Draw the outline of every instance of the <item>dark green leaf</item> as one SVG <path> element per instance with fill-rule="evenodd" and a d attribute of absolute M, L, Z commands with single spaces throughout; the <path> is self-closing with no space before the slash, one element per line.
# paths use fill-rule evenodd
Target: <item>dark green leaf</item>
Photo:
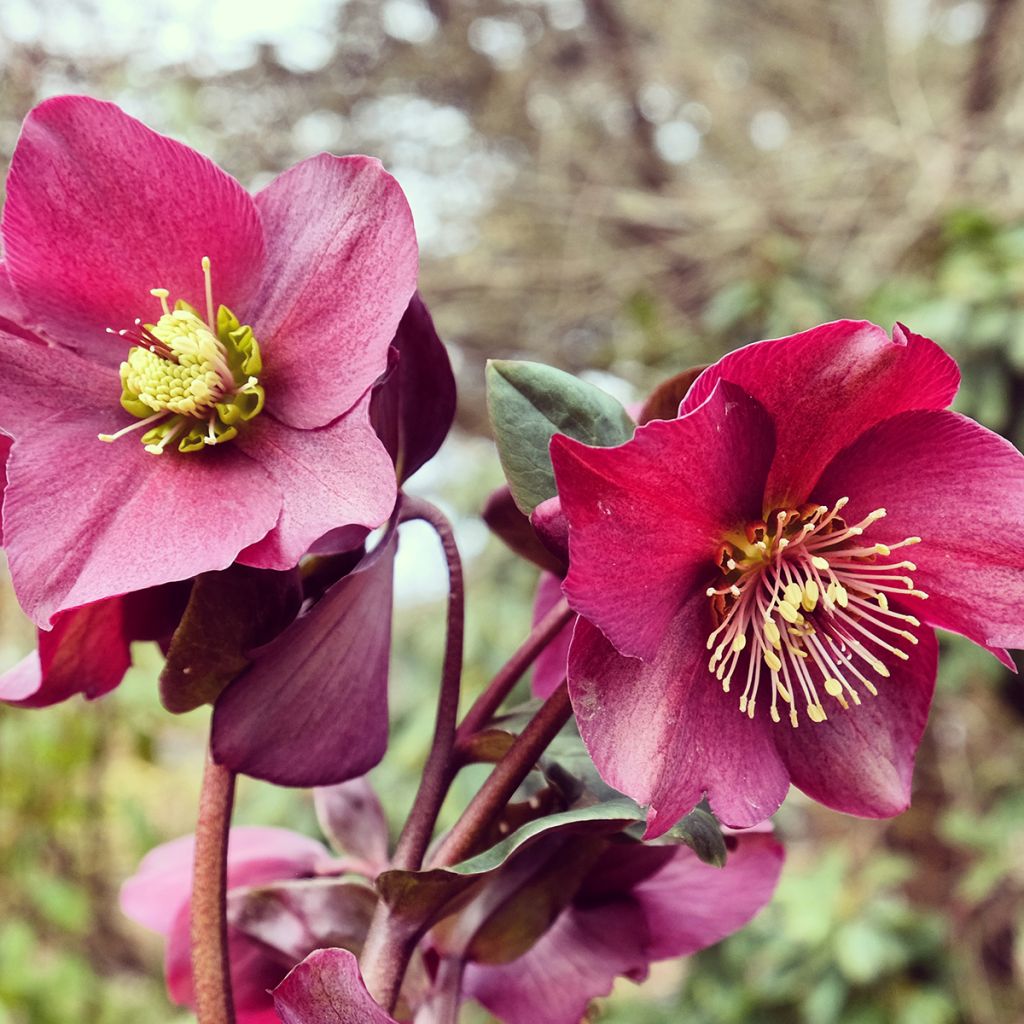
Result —
<path fill-rule="evenodd" d="M 527 516 L 541 502 L 555 495 L 556 489 L 549 453 L 549 441 L 554 434 L 562 433 L 593 446 L 614 446 L 629 440 L 636 426 L 620 403 L 601 389 L 557 369 L 533 362 L 491 360 L 487 367 L 487 399 L 490 418 L 502 466 L 516 504 Z"/>

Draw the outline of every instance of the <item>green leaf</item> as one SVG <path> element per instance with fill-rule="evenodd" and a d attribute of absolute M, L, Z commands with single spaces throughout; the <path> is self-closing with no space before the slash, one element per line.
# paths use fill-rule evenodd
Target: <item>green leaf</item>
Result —
<path fill-rule="evenodd" d="M 197 577 L 181 622 L 172 638 L 160 680 L 160 696 L 164 707 L 173 713 L 184 713 L 216 699 L 224 688 L 251 663 L 247 652 L 272 640 L 297 614 L 302 600 L 299 570 L 280 572 L 236 565 L 222 571 L 205 573 Z"/>
<path fill-rule="evenodd" d="M 691 848 L 700 860 L 708 864 L 724 868 L 727 857 L 727 847 L 717 819 L 707 810 L 701 807 L 697 807 L 682 819 L 665 834 L 665 838 L 672 842 L 681 843 Z"/>
<path fill-rule="evenodd" d="M 538 504 L 557 493 L 549 452 L 549 441 L 554 434 L 561 433 L 588 444 L 605 447 L 621 444 L 632 437 L 636 425 L 621 404 L 601 389 L 554 368 L 534 362 L 491 360 L 486 369 L 488 410 L 502 466 L 516 505 L 528 516 Z"/>

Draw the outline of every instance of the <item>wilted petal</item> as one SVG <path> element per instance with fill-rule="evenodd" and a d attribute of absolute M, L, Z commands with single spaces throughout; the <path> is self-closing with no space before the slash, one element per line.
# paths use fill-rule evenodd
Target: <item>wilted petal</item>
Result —
<path fill-rule="evenodd" d="M 569 654 L 569 689 L 580 732 L 603 779 L 641 804 L 649 804 L 647 839 L 663 834 L 707 794 L 713 811 L 724 824 L 739 827 L 755 824 L 771 816 L 784 799 L 790 781 L 770 735 L 772 723 L 764 713 L 750 719 L 738 710 L 736 694 L 723 694 L 721 685 L 707 669 L 705 641 L 711 616 L 705 596 L 699 593 L 678 613 L 655 657 L 647 662 L 622 656 L 586 619 L 578 619 Z"/>
<path fill-rule="evenodd" d="M 228 687 L 215 704 L 212 746 L 216 760 L 246 774 L 282 785 L 303 786 L 332 785 L 364 774 L 382 758 L 387 742 L 387 681 L 391 628 L 392 574 L 397 535 L 394 531 L 354 571 L 332 586 L 321 600 L 256 655 L 254 664 Z"/>
<path fill-rule="evenodd" d="M 817 501 L 847 495 L 851 501 L 844 514 L 851 523 L 876 508 L 886 508 L 887 516 L 870 527 L 870 540 L 892 544 L 915 535 L 922 541 L 893 555 L 913 561 L 915 570 L 897 570 L 913 578 L 916 587 L 929 595 L 928 600 L 902 599 L 919 618 L 992 647 L 1024 648 L 1024 458 L 1008 441 L 956 413 L 931 411 L 906 413 L 884 421 L 856 441 L 829 465 L 813 492 Z"/>
<path fill-rule="evenodd" d="M 551 452 L 563 510 L 570 524 L 570 569 L 563 588 L 573 608 L 598 626 L 621 653 L 644 658 L 654 657 L 669 624 L 697 586 L 704 587 L 718 560 L 724 534 L 761 517 L 764 482 L 774 451 L 772 425 L 761 405 L 734 386 L 723 382 L 697 410 L 676 421 L 655 421 L 637 429 L 634 439 L 616 448 L 592 448 L 559 435 L 552 439 Z"/>
<path fill-rule="evenodd" d="M 265 351 L 264 382 L 273 413 L 293 427 L 321 427 L 345 413 L 385 369 L 388 349 L 415 289 L 418 260 L 412 217 L 400 187 L 375 159 L 359 156 L 339 158 L 324 154 L 304 161 L 281 175 L 255 197 L 268 238 L 268 258 L 252 320 Z"/>
<path fill-rule="evenodd" d="M 92 354 L 113 366 L 125 356 L 124 340 L 103 333 L 106 327 L 129 327 L 136 317 L 159 316 L 159 306 L 148 290 L 160 286 L 198 306 L 203 302 L 204 282 L 199 260 L 211 257 L 217 299 L 242 315 L 263 263 L 264 235 L 254 202 L 235 180 L 195 150 L 156 133 L 112 104 L 81 96 L 60 96 L 40 103 L 27 116 L 11 162 L 2 227 L 7 271 L 33 322 L 55 340 Z"/>
<path fill-rule="evenodd" d="M 235 443 L 273 477 L 285 499 L 278 525 L 264 538 L 242 552 L 237 559 L 244 564 L 267 569 L 287 569 L 294 566 L 311 545 L 334 528 L 351 525 L 374 528 L 386 520 L 393 509 L 397 490 L 393 465 L 368 421 L 368 393 L 350 412 L 328 426 L 314 430 L 300 430 L 287 426 L 268 415 L 253 421 Z"/>
<path fill-rule="evenodd" d="M 379 799 L 367 778 L 356 778 L 334 786 L 316 788 L 313 793 L 315 810 L 322 831 L 337 849 L 363 859 L 369 864 L 383 870 L 387 867 L 389 835 L 388 825 Z"/>
<path fill-rule="evenodd" d="M 943 409 L 951 403 L 959 384 L 959 372 L 954 361 L 933 342 L 896 326 L 891 340 L 881 328 L 864 321 L 836 321 L 793 336 L 745 346 L 723 357 L 697 379 L 681 405 L 680 413 L 691 412 L 707 399 L 718 380 L 732 381 L 760 401 L 775 422 L 777 450 L 767 488 L 765 508 L 800 504 L 806 500 L 815 481 L 835 454 L 880 420 L 910 409 Z"/>
<path fill-rule="evenodd" d="M 782 724 L 774 728 L 775 740 L 794 784 L 814 799 L 834 809 L 866 817 L 888 817 L 900 813 L 909 805 L 915 754 L 925 727 L 936 678 L 938 648 L 933 630 L 926 627 L 914 630 L 920 639 L 907 661 L 890 659 L 891 678 L 878 680 L 878 696 L 863 695 L 861 705 L 845 710 L 830 707 L 827 721 L 815 724 L 806 721 L 796 730 Z"/>
<path fill-rule="evenodd" d="M 201 456 L 150 455 L 136 442 L 105 444 L 95 438 L 109 426 L 103 409 L 82 409 L 50 417 L 38 431 L 17 438 L 7 464 L 8 484 L 4 500 L 4 530 L 14 587 L 23 608 L 38 625 L 46 626 L 59 611 L 228 566 L 243 547 L 263 537 L 276 523 L 282 500 L 277 484 L 234 445 L 203 452 Z M 75 472 L 68 472 L 68 458 L 73 459 Z"/>
<path fill-rule="evenodd" d="M 395 1024 L 395 1020 L 373 1000 L 361 978 L 356 958 L 351 952 L 341 949 L 324 949 L 313 953 L 291 971 L 273 992 L 274 1003 L 283 1024 Z"/>

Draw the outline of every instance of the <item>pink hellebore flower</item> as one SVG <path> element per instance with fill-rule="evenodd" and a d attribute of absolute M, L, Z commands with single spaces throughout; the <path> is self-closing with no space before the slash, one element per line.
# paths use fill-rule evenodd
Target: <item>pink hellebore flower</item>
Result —
<path fill-rule="evenodd" d="M 395 469 L 369 421 L 370 388 L 387 366 L 389 345 L 414 292 L 418 258 L 410 211 L 396 182 L 372 158 L 319 155 L 285 172 L 255 196 L 194 150 L 151 131 L 109 103 L 66 95 L 46 101 L 29 113 L 12 159 L 2 226 L 5 266 L 0 268 L 0 430 L 14 439 L 6 467 L 3 532 L 16 593 L 33 620 L 45 629 L 62 612 L 110 597 L 240 563 L 270 569 L 291 568 L 320 535 L 344 525 L 374 528 L 389 516 L 396 495 Z"/>
<path fill-rule="evenodd" d="M 676 420 L 650 422 L 619 448 L 595 449 L 561 436 L 552 441 L 554 469 L 569 530 L 570 569 L 563 589 L 580 616 L 568 658 L 569 687 L 582 735 L 605 780 L 649 807 L 648 836 L 661 834 L 707 794 L 715 814 L 728 825 L 745 826 L 765 819 L 781 804 L 790 782 L 832 808 L 869 817 L 894 816 L 909 803 L 913 759 L 926 721 L 936 675 L 936 626 L 957 632 L 986 647 L 1012 668 L 1004 647 L 1024 647 L 1024 457 L 1000 437 L 947 408 L 960 382 L 956 365 L 937 345 L 898 326 L 891 337 L 870 323 L 843 321 L 739 349 L 703 372 L 683 400 Z"/>

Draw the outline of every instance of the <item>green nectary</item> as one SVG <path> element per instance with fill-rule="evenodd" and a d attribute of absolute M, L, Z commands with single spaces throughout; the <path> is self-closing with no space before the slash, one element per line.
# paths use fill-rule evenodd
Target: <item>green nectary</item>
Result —
<path fill-rule="evenodd" d="M 223 304 L 217 310 L 215 335 L 190 304 L 179 299 L 172 310 L 164 313 L 155 324 L 139 325 L 137 342 L 120 368 L 122 408 L 141 420 L 159 421 L 141 437 L 147 451 L 157 455 L 176 440 L 179 452 L 193 452 L 229 441 L 238 435 L 238 425 L 257 416 L 264 406 L 265 393 L 257 381 L 262 370 L 261 352 L 251 326 L 245 325 Z"/>

